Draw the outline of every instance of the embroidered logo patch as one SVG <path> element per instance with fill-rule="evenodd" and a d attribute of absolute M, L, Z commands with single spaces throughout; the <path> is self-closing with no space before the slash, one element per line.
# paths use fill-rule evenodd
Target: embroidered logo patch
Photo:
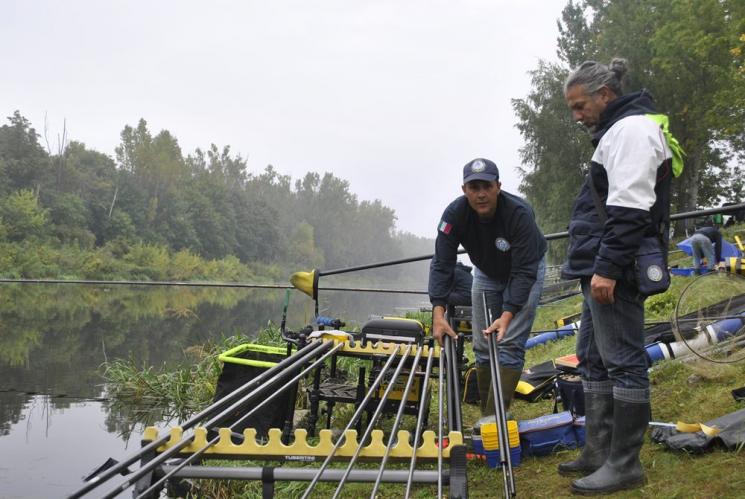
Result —
<path fill-rule="evenodd" d="M 495 240 L 495 245 L 497 249 L 503 252 L 507 252 L 510 248 L 510 243 L 505 239 L 500 237 Z"/>
<path fill-rule="evenodd" d="M 447 235 L 451 232 L 453 225 L 449 223 L 448 223 L 443 220 L 440 224 L 438 228 L 439 231 L 442 232 Z"/>
<path fill-rule="evenodd" d="M 472 163 L 471 168 L 472 172 L 477 173 L 483 172 L 486 167 L 485 163 L 480 159 L 477 159 Z"/>
<path fill-rule="evenodd" d="M 649 279 L 654 282 L 658 282 L 662 280 L 663 274 L 661 267 L 657 265 L 652 265 L 648 267 L 646 272 Z"/>

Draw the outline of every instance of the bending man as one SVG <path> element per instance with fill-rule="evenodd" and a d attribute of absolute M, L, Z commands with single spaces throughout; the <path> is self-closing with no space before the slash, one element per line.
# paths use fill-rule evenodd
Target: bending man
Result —
<path fill-rule="evenodd" d="M 430 300 L 433 306 L 433 336 L 441 343 L 444 334 L 458 338 L 445 317 L 447 295 L 452 286 L 458 247 L 462 244 L 475 267 L 472 288 L 472 313 L 473 347 L 477 364 L 477 375 L 482 415 L 494 414 L 493 394 L 490 388 L 489 351 L 485 334 L 497 333 L 502 389 L 506 411 L 510 404 L 524 364 L 525 343 L 530 332 L 542 289 L 545 266 L 546 242 L 535 221 L 533 210 L 523 199 L 501 190 L 497 166 L 490 160 L 480 158 L 471 161 L 463 167 L 462 196 L 453 201 L 444 211 L 436 239 L 435 254 L 430 264 L 429 287 Z M 494 320 L 489 326 L 484 315 L 482 295 L 485 291 Z"/>
<path fill-rule="evenodd" d="M 703 259 L 706 258 L 706 264 L 705 271 L 712 271 L 722 259 L 722 236 L 718 229 L 713 226 L 708 226 L 697 230 L 692 236 L 690 240 L 694 262 L 695 273 L 699 275 L 703 272 Z"/>

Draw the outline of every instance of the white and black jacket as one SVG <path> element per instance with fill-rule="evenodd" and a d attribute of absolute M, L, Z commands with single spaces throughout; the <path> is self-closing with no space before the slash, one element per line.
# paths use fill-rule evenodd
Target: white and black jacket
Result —
<path fill-rule="evenodd" d="M 626 95 L 611 102 L 601 115 L 599 127 L 592 137 L 595 148 L 588 175 L 575 201 L 569 226 L 570 242 L 567 261 L 561 271 L 564 278 L 586 277 L 595 274 L 617 280 L 632 280 L 635 254 L 643 237 L 658 234 L 667 248 L 669 220 L 670 182 L 672 174 L 670 149 L 659 126 L 645 115 L 656 113 L 652 99 L 646 90 Z M 589 182 L 593 182 L 607 214 L 607 221 L 602 225 L 592 195 Z"/>

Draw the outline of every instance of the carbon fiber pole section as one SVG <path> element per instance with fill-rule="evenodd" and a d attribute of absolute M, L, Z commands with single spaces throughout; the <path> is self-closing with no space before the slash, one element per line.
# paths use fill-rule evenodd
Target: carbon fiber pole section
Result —
<path fill-rule="evenodd" d="M 343 347 L 343 343 L 339 343 L 316 360 L 310 365 L 267 397 L 236 421 L 228 428 L 232 429 L 239 425 L 260 409 L 285 391 L 292 388 L 295 382 L 302 378 L 306 374 L 315 368 L 335 352 Z M 176 468 L 184 467 L 201 455 L 213 445 L 219 441 L 221 437 L 217 436 L 209 441 L 203 448 L 191 455 L 179 464 Z M 139 497 L 144 497 L 155 490 L 171 476 L 167 474 L 162 477 L 146 491 L 142 493 Z M 206 424 L 207 427 L 211 427 L 221 419 L 221 415 Z M 132 477 L 122 485 L 125 485 L 135 479 Z M 153 466 L 151 461 L 147 466 Z M 144 471 L 141 469 L 135 475 Z M 160 458 L 159 462 L 162 463 L 164 460 Z M 107 495 L 105 499 L 110 499 Z M 188 441 L 192 440 L 189 437 Z"/>
<path fill-rule="evenodd" d="M 400 404 L 390 432 L 389 438 L 385 453 L 381 461 L 378 478 L 375 483 L 371 495 L 371 499 L 375 499 L 375 495 L 379 487 L 391 449 L 397 437 L 397 432 L 401 422 L 406 405 L 408 401 L 408 396 L 416 376 L 416 372 L 423 348 L 418 348 L 414 358 Z M 416 454 L 416 446 L 411 453 Z M 419 404 L 425 404 L 422 399 Z M 425 386 L 421 394 L 424 395 Z"/>
<path fill-rule="evenodd" d="M 413 443 L 413 450 L 410 462 L 409 471 L 409 477 L 406 486 L 405 498 L 408 499 L 410 496 L 416 462 L 416 451 L 419 445 L 420 434 L 424 431 L 424 419 L 425 409 L 428 409 L 422 401 L 418 412 Z M 425 371 L 424 382 L 424 386 L 423 390 L 427 390 L 429 384 L 433 362 L 434 354 L 434 343 L 432 343 L 429 352 Z M 438 419 L 441 419 L 439 412 L 438 414 Z"/>
<path fill-rule="evenodd" d="M 384 393 L 379 402 L 359 443 L 360 443 L 349 462 L 344 475 L 342 477 L 332 498 L 334 499 L 338 498 L 349 473 L 352 470 L 362 448 L 362 444 L 368 439 L 386 403 L 391 391 L 392 391 L 403 367 L 406 363 L 407 358 L 411 351 L 413 345 L 409 344 L 393 374 Z"/>
<path fill-rule="evenodd" d="M 384 365 L 374 383 L 371 385 L 356 411 L 342 432 L 341 436 L 329 454 L 324 461 L 301 498 L 307 499 L 322 475 L 338 449 L 345 441 L 347 432 L 354 425 L 366 408 L 373 395 L 384 378 L 386 373 L 395 359 L 395 355 L 391 355 Z"/>
<path fill-rule="evenodd" d="M 489 350 L 491 378 L 492 381 L 491 386 L 493 393 L 496 424 L 498 435 L 499 448 L 504 487 L 505 497 L 511 497 L 515 495 L 514 480 L 511 463 L 511 458 L 509 450 L 509 435 L 503 401 L 503 395 L 501 387 L 501 378 L 499 364 L 498 349 L 496 343 L 495 332 L 488 335 L 487 339 Z M 493 321 L 491 310 L 488 305 L 487 294 L 485 291 L 482 296 L 485 317 L 487 324 L 491 324 Z"/>
<path fill-rule="evenodd" d="M 263 467 L 220 467 L 190 466 L 174 472 L 173 477 L 179 478 L 207 479 L 212 478 L 232 480 L 261 480 Z M 278 481 L 309 481 L 316 476 L 318 470 L 311 468 L 283 468 L 279 467 L 273 469 L 274 479 Z M 377 475 L 377 470 L 358 469 L 350 471 L 347 482 L 370 483 L 375 482 Z M 406 483 L 408 479 L 408 472 L 404 470 L 386 470 L 382 480 L 387 483 Z M 434 484 L 438 478 L 438 473 L 433 470 L 417 470 L 413 476 L 413 482 Z M 334 468 L 324 470 L 318 481 L 325 482 L 338 482 L 345 470 Z M 161 468 L 166 472 L 174 471 L 175 466 L 165 465 Z"/>
<path fill-rule="evenodd" d="M 265 379 L 275 376 L 297 362 L 305 361 L 318 356 L 331 347 L 331 343 L 322 343 L 318 342 L 310 345 L 283 360 L 276 365 L 245 384 L 228 395 L 198 413 L 181 425 L 184 430 L 190 429 L 238 397 L 246 395 L 227 410 L 232 410 L 256 395 L 255 391 L 245 395 L 248 391 L 261 384 Z M 100 474 L 90 479 L 87 484 L 69 496 L 70 499 L 76 499 L 86 494 L 119 474 L 149 451 L 156 449 L 168 441 L 170 436 L 166 435 L 155 440 Z"/>

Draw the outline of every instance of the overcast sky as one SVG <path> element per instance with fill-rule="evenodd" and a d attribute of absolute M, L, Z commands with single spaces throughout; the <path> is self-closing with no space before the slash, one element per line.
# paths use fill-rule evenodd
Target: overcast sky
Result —
<path fill-rule="evenodd" d="M 378 0 L 254 1 L 61 1 L 1 0 L 0 5 L 0 112 L 7 116 L 17 109 L 43 134 L 46 113 L 50 140 L 57 135 L 66 119 L 69 137 L 112 157 L 123 127 L 144 118 L 154 134 L 165 128 L 177 137 L 184 155 L 211 144 L 228 145 L 247 159 L 250 172 L 260 172 L 269 164 L 296 180 L 308 171 L 329 172 L 350 182 L 352 192 L 361 200 L 377 199 L 396 210 L 398 229 L 433 238 L 443 208 L 460 193 L 462 165 L 478 156 L 494 159 L 500 169 L 504 190 L 517 192 L 521 141 L 509 99 L 527 96 L 530 72 L 540 59 L 556 61 L 557 20 L 565 2 L 557 0 L 382 1 Z"/>

